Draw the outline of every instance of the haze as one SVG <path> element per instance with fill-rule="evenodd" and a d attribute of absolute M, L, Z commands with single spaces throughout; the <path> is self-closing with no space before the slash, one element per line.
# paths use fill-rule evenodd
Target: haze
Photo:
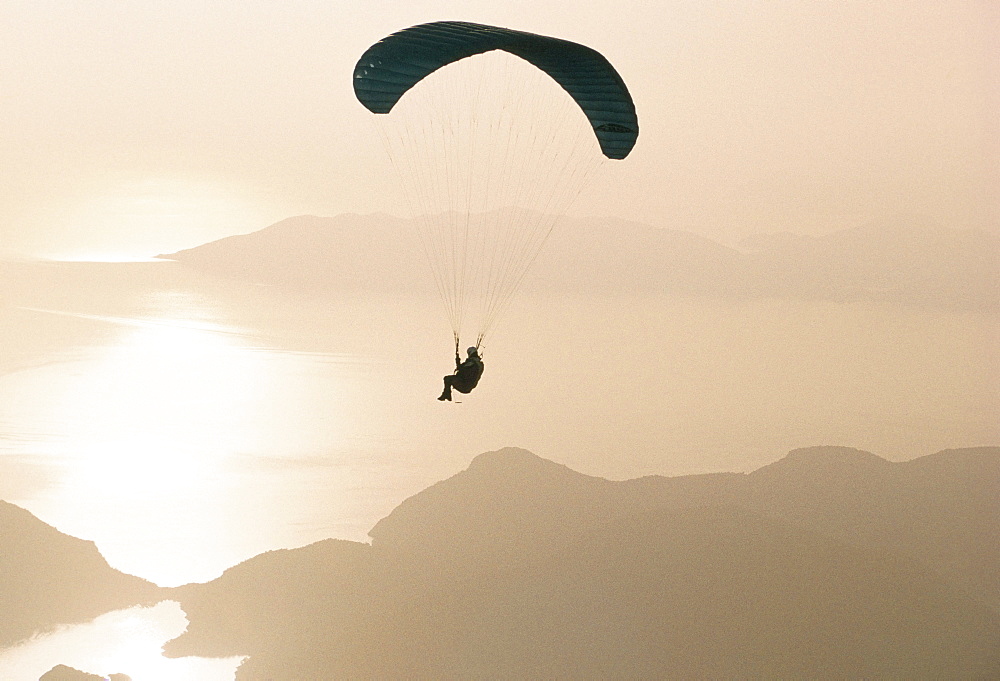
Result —
<path fill-rule="evenodd" d="M 947 227 L 997 229 L 997 5 L 989 1 L 626 3 L 615 4 L 466 2 L 365 3 L 297 1 L 278 5 L 225 2 L 26 2 L 6 1 L 0 36 L 1 119 L 5 128 L 0 147 L 0 248 L 7 253 L 82 258 L 146 257 L 261 227 L 293 214 L 405 213 L 398 197 L 385 189 L 389 169 L 348 77 L 359 54 L 378 37 L 412 24 L 439 19 L 461 19 L 553 34 L 590 45 L 607 55 L 629 83 L 642 123 L 642 142 L 607 182 L 573 206 L 578 214 L 632 218 L 658 226 L 692 230 L 729 242 L 759 231 L 822 233 L 902 212 L 922 214 Z"/>
<path fill-rule="evenodd" d="M 471 2 L 33 2 L 6 0 L 0 14 L 0 678 L 13 681 L 131 676 L 138 681 L 242 681 L 253 678 L 883 678 L 995 678 L 1000 676 L 1000 419 L 999 9 L 995 2 L 738 1 L 653 3 Z M 638 110 L 639 141 L 625 160 L 603 158 L 597 140 L 634 138 L 628 97 L 592 54 L 535 37 L 525 41 L 573 75 L 562 90 L 541 70 L 503 50 L 462 60 L 425 77 L 386 117 L 369 113 L 351 89 L 355 63 L 372 43 L 409 25 L 447 19 L 497 25 L 575 41 L 599 50 L 621 74 Z M 434 399 L 473 343 L 487 365 L 475 391 Z M 599 125 L 593 110 L 624 116 Z M 385 71 L 406 72 L 409 52 Z"/>

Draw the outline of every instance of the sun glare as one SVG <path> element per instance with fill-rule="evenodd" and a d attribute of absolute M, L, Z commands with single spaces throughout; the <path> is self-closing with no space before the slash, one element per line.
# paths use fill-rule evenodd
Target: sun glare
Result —
<path fill-rule="evenodd" d="M 209 477 L 220 460 L 219 453 L 246 450 L 255 436 L 240 421 L 247 397 L 258 393 L 254 385 L 261 372 L 255 370 L 256 357 L 252 349 L 230 342 L 226 335 L 193 324 L 154 319 L 138 322 L 122 343 L 108 348 L 106 357 L 73 382 L 55 402 L 63 420 L 74 432 L 68 434 L 66 455 L 79 462 L 77 484 L 88 484 L 96 491 L 143 495 L 189 486 Z"/>
<path fill-rule="evenodd" d="M 252 330 L 232 325 L 211 300 L 179 289 L 147 296 L 140 316 L 116 316 L 26 307 L 33 313 L 74 318 L 102 331 L 100 344 L 69 348 L 57 361 L 0 377 L 0 423 L 16 424 L 15 435 L 1 443 L 8 451 L 51 464 L 52 483 L 19 500 L 40 517 L 54 519 L 59 530 L 96 541 L 106 559 L 116 567 L 168 586 L 216 576 L 222 569 L 265 548 L 261 537 L 273 504 L 288 505 L 282 486 L 261 486 L 256 471 L 263 466 L 273 470 L 269 483 L 282 476 L 294 479 L 301 468 L 285 464 L 342 452 L 357 434 L 352 430 L 359 404 L 348 400 L 359 374 L 349 358 L 333 355 L 275 351 Z M 248 521 L 256 529 L 245 532 Z"/>

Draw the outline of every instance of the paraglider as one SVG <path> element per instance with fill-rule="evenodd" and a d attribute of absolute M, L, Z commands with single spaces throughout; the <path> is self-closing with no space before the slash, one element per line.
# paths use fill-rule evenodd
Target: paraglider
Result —
<path fill-rule="evenodd" d="M 457 351 L 455 357 L 456 369 L 454 374 L 444 376 L 444 390 L 437 400 L 444 401 L 452 401 L 452 389 L 456 390 L 461 393 L 469 393 L 475 388 L 484 371 L 484 365 L 476 347 L 469 347 L 467 351 L 467 359 L 462 361 Z"/>
<path fill-rule="evenodd" d="M 457 369 L 452 386 L 463 393 L 474 388 L 482 373 L 481 349 L 486 338 L 510 304 L 559 217 L 580 193 L 602 159 L 623 160 L 637 143 L 638 123 L 634 105 L 623 79 L 605 57 L 592 48 L 566 40 L 503 28 L 457 21 L 443 21 L 414 26 L 389 35 L 367 49 L 355 66 L 353 85 L 357 98 L 372 114 L 419 226 L 419 238 L 452 327 Z M 463 329 L 471 321 L 476 341 L 468 360 L 478 360 L 478 373 L 472 382 L 464 380 L 458 355 Z M 443 400 L 451 396 L 447 378 Z"/>

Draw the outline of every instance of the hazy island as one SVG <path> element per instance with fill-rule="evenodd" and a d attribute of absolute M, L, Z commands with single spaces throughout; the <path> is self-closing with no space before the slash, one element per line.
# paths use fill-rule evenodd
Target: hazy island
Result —
<path fill-rule="evenodd" d="M 1000 309 L 1000 241 L 990 232 L 949 228 L 915 216 L 900 216 L 815 237 L 784 233 L 755 235 L 734 248 L 690 232 L 661 228 L 620 219 L 564 218 L 541 254 L 525 287 L 534 291 L 607 295 L 673 294 L 728 299 L 781 298 L 834 301 L 868 301 L 938 309 L 993 311 Z M 430 295 L 435 293 L 420 251 L 415 222 L 383 214 L 345 214 L 332 217 L 296 216 L 248 234 L 233 236 L 160 257 L 246 282 L 314 291 L 370 291 Z"/>

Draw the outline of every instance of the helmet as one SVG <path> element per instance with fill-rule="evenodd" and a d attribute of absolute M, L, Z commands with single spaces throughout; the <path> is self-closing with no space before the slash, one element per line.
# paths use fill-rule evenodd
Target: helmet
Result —
<path fill-rule="evenodd" d="M 469 347 L 466 352 L 470 355 L 478 355 L 478 349 L 475 347 Z"/>

